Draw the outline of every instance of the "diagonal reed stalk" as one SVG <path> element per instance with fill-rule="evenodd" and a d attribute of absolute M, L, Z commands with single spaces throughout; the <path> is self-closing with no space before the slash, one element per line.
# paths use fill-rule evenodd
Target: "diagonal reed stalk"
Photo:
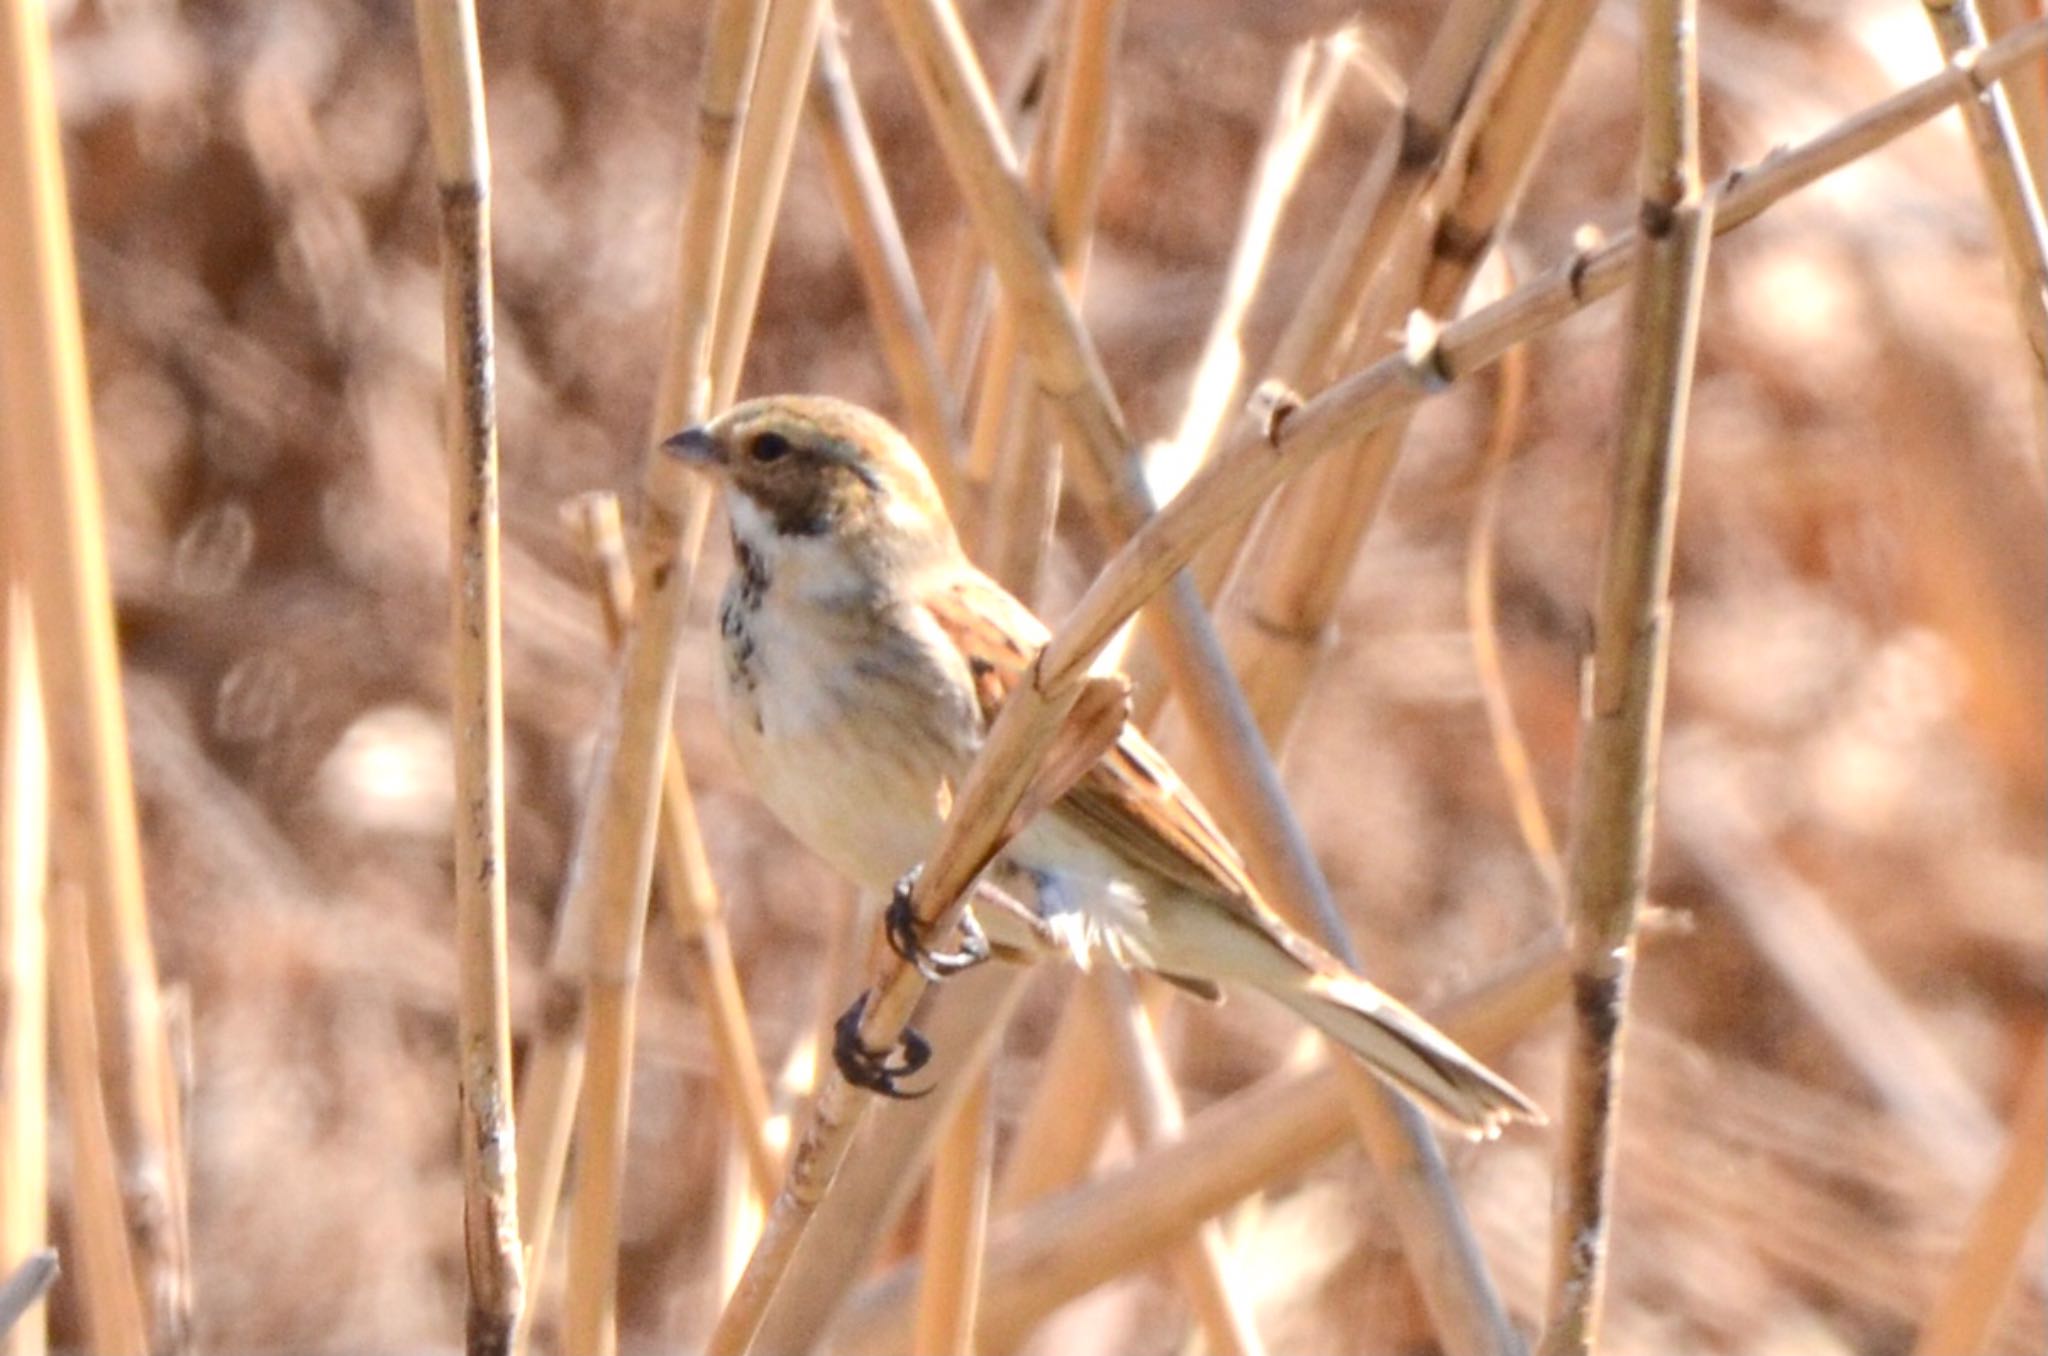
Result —
<path fill-rule="evenodd" d="M 1597 1346 L 1609 1245 L 1623 1040 L 1640 905 L 1649 866 L 1668 659 L 1671 575 L 1681 468 L 1712 222 L 1700 175 L 1696 0 L 1644 0 L 1639 228 L 1612 500 L 1595 615 L 1590 681 L 1568 855 L 1568 930 L 1573 969 L 1572 1030 L 1554 1191 L 1551 1308 L 1543 1345 L 1546 1356 L 1584 1356 Z"/>
<path fill-rule="evenodd" d="M 977 1336 L 981 1350 L 1010 1350 L 1055 1308 L 1183 1243 L 1198 1227 L 1249 1195 L 1299 1172 L 1356 1139 L 1345 1080 L 1333 1063 L 1270 1076 L 1191 1116 L 1178 1139 L 1098 1178 L 1005 1215 L 992 1227 L 986 1296 Z M 1568 992 L 1567 960 L 1554 945 L 1431 1015 L 1449 1035 L 1482 1057 L 1496 1057 L 1558 1006 Z M 908 1331 L 906 1297 L 918 1284 L 915 1266 L 898 1267 L 859 1289 L 834 1335 L 835 1348 L 854 1354 L 901 1351 Z"/>
<path fill-rule="evenodd" d="M 1984 180 L 2013 284 L 2022 333 L 2031 352 L 2037 386 L 2048 387 L 2048 215 L 2044 215 L 2042 190 L 2031 165 L 2006 89 L 1992 85 L 1961 106 Z M 1972 0 L 1922 0 L 1944 57 L 1954 63 L 1986 42 L 1985 26 Z M 2048 459 L 2048 430 L 2040 430 L 2040 453 Z"/>
<path fill-rule="evenodd" d="M 0 1273 L 9 1273 L 48 1247 L 48 985 L 45 904 L 48 857 L 49 786 L 43 707 L 28 594 L 16 565 L 17 549 L 0 547 L 0 706 Z M 42 1316 L 24 1317 L 0 1333 L 0 1356 L 40 1356 L 47 1346 L 47 1326 Z M 0 524 L 7 524 L 12 543 L 20 540 L 8 489 L 0 484 Z"/>
<path fill-rule="evenodd" d="M 23 545 L 16 562 L 33 604 L 43 691 L 66 695 L 47 709 L 57 870 L 82 891 L 84 944 L 90 952 L 89 989 L 65 996 L 90 1007 L 70 1019 L 95 1022 L 117 1186 L 136 1295 L 107 1302 L 124 1309 L 139 1296 L 149 1342 L 158 1350 L 183 1350 L 189 1342 L 191 1304 L 185 1173 L 143 879 L 83 344 L 44 9 L 28 0 L 9 0 L 0 10 L 0 210 L 0 436 L 17 522 L 34 522 L 31 530 L 8 529 Z"/>
<path fill-rule="evenodd" d="M 1241 434 L 1165 510 L 1145 524 L 1109 561 L 1006 702 L 957 799 L 947 831 L 921 877 L 915 903 L 925 927 L 942 936 L 957 923 L 967 883 L 998 848 L 998 836 L 1080 693 L 1090 662 L 1117 629 L 1217 531 L 1240 519 L 1287 478 L 1500 356 L 1506 350 L 1616 289 L 1626 276 L 1633 234 L 1579 255 L 1510 294 L 1443 329 L 1415 326 L 1404 349 L 1345 379 L 1256 433 Z M 2048 21 L 2020 28 L 1975 56 L 1868 109 L 1806 143 L 1723 179 L 1713 196 L 1717 227 L 1730 230 L 1792 192 L 1923 122 L 2048 47 Z M 842 1163 L 867 1106 L 840 1078 L 828 1078 L 750 1264 L 712 1335 L 711 1352 L 745 1351 L 760 1328 Z M 925 986 L 908 967 L 890 966 L 866 1004 L 859 1037 L 872 1048 L 892 1048 Z M 848 1279 L 814 1254 L 801 1295 L 808 1323 L 816 1324 L 835 1301 L 824 1290 Z M 863 1198 L 877 1200 L 874 1173 L 867 1173 Z M 908 1160 L 908 1148 L 885 1155 L 893 1165 Z"/>
<path fill-rule="evenodd" d="M 905 424 L 955 521 L 965 521 L 966 509 L 959 482 L 957 410 L 918 290 L 908 251 L 849 72 L 837 28 L 828 18 L 820 33 L 808 105 L 813 132 L 824 156 L 829 182 L 840 209 L 870 316 L 905 413 Z"/>
<path fill-rule="evenodd" d="M 451 693 L 457 811 L 454 838 L 458 991 L 457 1049 L 467 1291 L 466 1350 L 473 1356 L 508 1352 L 525 1301 L 518 1213 L 508 987 L 499 485 L 493 345 L 489 157 L 475 12 L 468 0 L 419 0 L 415 11 L 440 203 L 445 344 L 444 431 L 448 459 L 453 680 Z"/>
<path fill-rule="evenodd" d="M 2044 1195 L 2048 1195 L 2048 1156 L 2041 1147 L 2048 1138 L 2048 1044 L 2042 1044 L 2024 1075 L 2009 1127 L 2003 1160 L 1995 1178 L 1983 1195 L 1941 1289 L 1940 1296 L 1915 1342 L 1915 1356 L 1934 1356 L 1989 1349 L 1998 1314 L 2020 1274 L 2028 1239 L 2043 1211 Z"/>
<path fill-rule="evenodd" d="M 707 491 L 673 459 L 656 453 L 648 461 L 640 540 L 639 617 L 621 656 L 622 689 L 600 745 L 589 829 L 574 861 L 564 928 L 583 941 L 586 1066 L 576 1114 L 574 1196 L 565 1299 L 564 1346 L 601 1356 L 615 1347 L 618 1231 L 630 1090 L 635 998 L 656 845 L 661 787 L 691 573 L 709 509 Z M 678 292 L 655 411 L 655 427 L 665 433 L 708 416 L 713 392 L 715 321 L 736 192 L 737 154 L 765 21 L 766 0 L 722 0 L 710 10 L 698 116 L 699 155 L 685 202 L 678 254 Z"/>

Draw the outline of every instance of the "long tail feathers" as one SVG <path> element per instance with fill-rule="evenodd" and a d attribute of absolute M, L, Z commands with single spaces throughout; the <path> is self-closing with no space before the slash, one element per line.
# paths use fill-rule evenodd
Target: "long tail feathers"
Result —
<path fill-rule="evenodd" d="M 1370 984 L 1350 978 L 1316 975 L 1303 982 L 1268 991 L 1464 1136 L 1493 1139 L 1507 1123 L 1519 1120 L 1542 1124 L 1547 1118 L 1533 1101 L 1407 1007 Z"/>

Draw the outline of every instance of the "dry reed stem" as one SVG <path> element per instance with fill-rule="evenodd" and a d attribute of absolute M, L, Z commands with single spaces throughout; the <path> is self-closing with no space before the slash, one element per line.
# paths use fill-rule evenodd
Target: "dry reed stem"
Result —
<path fill-rule="evenodd" d="M 993 103 L 957 14 L 945 0 L 892 0 L 886 7 L 898 42 L 1005 295 L 1040 389 L 1059 415 L 1067 443 L 1081 458 L 1087 497 L 1112 540 L 1130 533 L 1151 510 L 1120 410 L 1032 213 Z M 1461 1349 L 1513 1349 L 1515 1339 L 1478 1256 L 1421 1113 L 1403 1105 L 1394 1112 L 1401 1134 L 1368 1136 L 1375 1145 L 1405 1142 L 1401 1163 L 1389 1165 L 1394 1179 L 1421 1189 L 1396 1191 L 1397 1213 L 1417 1252 L 1446 1260 L 1447 1265 L 1420 1267 L 1441 1321 L 1458 1331 L 1487 1332 L 1490 1338 Z M 1160 615 L 1167 663 L 1204 732 L 1238 736 L 1218 751 L 1217 762 L 1235 768 L 1254 767 L 1264 759 L 1235 708 L 1242 706 L 1191 585 L 1172 590 Z M 1255 836 L 1286 840 L 1296 876 L 1318 878 L 1269 767 L 1250 778 L 1258 826 L 1284 825 L 1287 832 Z M 943 931 L 957 918 L 958 900 L 933 885 L 949 877 L 929 867 L 918 888 L 918 913 Z M 971 843 L 958 859 L 981 867 L 1003 821 L 988 824 L 979 843 L 968 834 L 950 835 L 939 853 Z M 1334 932 L 1326 891 L 1302 890 L 1281 901 L 1323 903 L 1324 932 Z M 901 1018 L 870 1013 L 870 1029 L 893 1043 Z M 1062 726 L 1068 703 L 1061 701 L 1044 711 L 1046 738 Z M 834 1130 L 831 1150 L 819 1156 L 828 1173 L 843 1150 L 844 1130 Z M 1006 817 L 1017 799 L 995 797 Z M 744 1280 L 736 1298 L 756 1303 Z"/>
<path fill-rule="evenodd" d="M 811 77 L 821 26 L 830 9 L 829 0 L 767 0 L 768 12 L 739 150 L 735 196 L 718 300 L 711 367 L 713 391 L 711 410 L 732 404 L 740 384 L 771 243 Z M 665 427 L 657 435 L 676 431 Z"/>
<path fill-rule="evenodd" d="M 1245 430 L 1107 562 L 1034 664 L 1033 693 L 1058 691 L 1071 683 L 1123 621 L 1166 582 L 1213 533 L 1251 512 L 1272 489 L 1322 456 L 1356 445 L 1361 436 L 1619 288 L 1626 279 L 1636 237 L 1632 230 L 1574 255 L 1505 296 L 1437 330 L 1423 324 L 1411 327 L 1408 346 L 1337 382 L 1284 415 L 1269 438 L 1263 430 Z M 1717 235 L 1737 228 L 1787 196 L 1911 130 L 2048 49 L 2048 19 L 2025 25 L 1980 52 L 1847 118 L 1821 134 L 1722 176 L 1709 195 Z"/>
<path fill-rule="evenodd" d="M 2043 1210 L 2044 1189 L 2048 1189 L 2048 1156 L 2042 1147 L 2048 1140 L 2048 1044 L 2043 1044 L 2023 1077 L 1999 1171 L 1980 1201 L 1933 1309 L 1915 1342 L 1915 1356 L 1960 1356 L 1989 1349 L 2000 1308 L 2015 1286 L 2028 1239 Z"/>
<path fill-rule="evenodd" d="M 708 1020 L 720 1087 L 732 1115 L 751 1184 L 765 1201 L 779 1184 L 782 1164 L 769 1132 L 770 1100 L 742 995 L 725 915 L 709 862 L 679 746 L 671 732 L 662 783 L 661 816 L 657 830 L 656 879 L 681 951 L 683 968 Z M 636 604 L 629 552 L 618 499 L 607 492 L 572 500 L 567 513 L 577 548 L 589 572 L 611 644 L 619 647 L 630 630 Z"/>
<path fill-rule="evenodd" d="M 1191 1116 L 1178 1139 L 1102 1177 L 999 1218 L 992 1230 L 979 1342 L 983 1350 L 1002 1350 L 1021 1342 L 1048 1312 L 1085 1292 L 1159 1256 L 1244 1197 L 1287 1178 L 1356 1139 L 1343 1074 L 1333 1062 L 1313 1069 L 1273 1075 Z M 1481 1056 L 1496 1056 L 1558 1005 L 1568 992 L 1567 962 L 1555 946 L 1432 1015 L 1448 1034 Z M 916 1285 L 916 1267 L 902 1265 L 860 1289 L 835 1332 L 835 1346 L 852 1354 L 900 1351 L 908 1335 L 905 1301 Z"/>
<path fill-rule="evenodd" d="M 1120 1068 L 1126 1121 L 1141 1152 L 1149 1152 L 1182 1136 L 1185 1126 L 1184 1112 L 1154 1028 L 1130 973 L 1116 966 L 1100 966 L 1091 973 L 1089 984 L 1108 1029 Z M 1257 1356 L 1265 1350 L 1247 1302 L 1233 1285 L 1229 1244 L 1218 1221 L 1209 1220 L 1196 1229 L 1194 1238 L 1175 1252 L 1174 1267 L 1207 1343 L 1207 1350 L 1227 1356 Z"/>
<path fill-rule="evenodd" d="M 1511 20 L 1417 194 L 1428 210 L 1410 211 L 1387 238 L 1384 282 L 1362 317 L 1315 337 L 1325 367 L 1300 370 L 1299 389 L 1316 390 L 1357 334 L 1370 355 L 1382 350 L 1414 309 L 1436 318 L 1453 313 L 1532 168 L 1573 56 L 1582 42 L 1596 7 L 1591 0 L 1539 0 Z M 1239 589 L 1241 600 L 1230 627 L 1231 660 L 1248 678 L 1262 728 L 1279 743 L 1322 652 L 1320 639 L 1387 488 L 1405 430 L 1405 420 L 1360 437 L 1357 454 L 1334 460 L 1283 491 L 1262 523 Z M 1288 549 L 1298 541 L 1318 544 L 1312 553 Z"/>
<path fill-rule="evenodd" d="M 1681 470 L 1712 221 L 1700 174 L 1696 0 L 1644 0 L 1639 230 L 1612 498 L 1595 616 L 1589 692 L 1580 747 L 1569 852 L 1567 921 L 1573 966 L 1572 1029 L 1553 1198 L 1552 1291 L 1545 1356 L 1585 1356 L 1597 1347 L 1608 1252 L 1624 1031 L 1640 907 L 1648 877 L 1668 666 L 1670 587 Z"/>
<path fill-rule="evenodd" d="M 1370 429 L 1616 288 L 1625 272 L 1632 235 L 1590 251 L 1439 332 L 1417 329 L 1406 349 L 1344 380 L 1281 419 L 1268 435 L 1242 436 L 1112 557 L 1005 704 L 962 788 L 946 833 L 918 883 L 918 916 L 941 936 L 957 923 L 966 884 L 998 847 L 997 837 L 1076 701 L 1091 658 L 1138 605 L 1176 572 L 1211 533 L 1240 517 L 1291 474 Z M 1731 173 L 1715 194 L 1717 224 L 1727 229 L 1756 215 L 1773 201 L 1925 120 L 2048 45 L 2048 21 L 2019 30 L 1985 50 L 1968 70 L 1956 66 L 1861 113 L 1796 149 L 1774 154 L 1754 170 Z M 753 1340 L 847 1151 L 865 1106 L 841 1079 L 827 1081 L 750 1265 L 712 1336 L 712 1352 L 743 1351 Z M 867 1005 L 860 1036 L 873 1048 L 892 1048 L 924 985 L 907 967 L 894 966 Z M 802 1332 L 821 1325 L 844 1253 L 816 1253 L 799 1292 Z M 862 1185 L 872 1193 L 886 1193 L 889 1183 L 870 1177 Z M 836 1242 L 845 1247 L 862 1231 L 850 1228 Z"/>
<path fill-rule="evenodd" d="M 2002 82 L 2009 108 L 2019 132 L 2037 189 L 2048 190 L 2048 62 L 2014 72 Z M 2043 14 L 2041 0 L 1979 0 L 1980 13 L 1987 31 L 1983 40 L 1988 42 Z"/>
<path fill-rule="evenodd" d="M 1468 625 L 1487 725 L 1521 837 L 1552 899 L 1562 906 L 1566 889 L 1562 861 L 1537 787 L 1530 755 L 1517 723 L 1499 646 L 1495 586 L 1495 541 L 1503 489 L 1527 406 L 1528 364 L 1526 349 L 1516 348 L 1503 356 L 1495 402 L 1496 412 L 1481 459 L 1479 488 L 1469 532 L 1464 584 Z"/>
<path fill-rule="evenodd" d="M 1156 474 L 1160 455 L 1174 460 L 1168 479 L 1176 486 L 1198 466 L 1238 396 L 1244 362 L 1240 328 L 1258 287 L 1283 210 L 1317 140 L 1356 39 L 1349 29 L 1297 46 L 1283 75 L 1270 127 L 1255 164 L 1220 303 L 1194 374 L 1174 444 L 1156 451 L 1150 469 Z M 1056 1031 L 1033 1099 L 1023 1116 L 997 1197 L 1004 1209 L 1014 1209 L 1078 1178 L 1097 1152 L 1110 1123 L 1111 1045 L 1104 1037 L 1096 1004 L 1069 1002 Z M 1144 727 L 1154 719 L 1167 691 L 1163 681 L 1133 673 L 1134 721 Z M 1155 1011 L 1161 1000 L 1156 986 L 1144 986 Z M 1146 669 L 1150 650 L 1133 654 Z"/>
<path fill-rule="evenodd" d="M 46 895 L 49 935 L 54 1059 L 64 1103 L 71 1162 L 71 1208 L 68 1232 L 89 1349 L 112 1356 L 140 1356 L 153 1351 L 137 1289 L 130 1235 L 123 1218 L 118 1162 L 99 1073 L 101 1061 L 84 903 L 77 887 L 59 882 Z"/>
<path fill-rule="evenodd" d="M 2022 334 L 2032 354 L 2037 388 L 2048 391 L 2048 216 L 2044 216 L 2041 185 L 2036 181 L 2005 89 L 1992 85 L 1961 107 L 1981 170 L 2015 292 Z M 1952 62 L 1983 46 L 1987 34 L 1972 0 L 1922 0 L 1945 58 Z M 2038 451 L 2048 463 L 2048 429 L 2037 429 Z"/>
<path fill-rule="evenodd" d="M 448 462 L 453 677 L 451 695 L 457 813 L 454 831 L 456 938 L 458 978 L 457 1049 L 467 1293 L 466 1349 L 473 1356 L 507 1352 L 525 1300 L 519 1230 L 508 989 L 499 496 L 490 228 L 490 168 L 475 12 L 468 0 L 417 0 L 415 14 L 439 193 L 445 342 L 444 429 Z"/>
<path fill-rule="evenodd" d="M 9 1271 L 46 1249 L 48 1238 L 48 978 L 44 902 L 47 884 L 49 787 L 43 709 L 29 599 L 13 565 L 17 550 L 0 547 L 0 702 L 0 1271 Z M 39 1356 L 47 1347 L 46 1321 L 41 1318 L 0 1327 L 0 1356 Z M 17 522 L 4 502 L 0 503 L 0 524 Z M 0 501 L 10 498 L 7 487 L 0 484 Z"/>
<path fill-rule="evenodd" d="M 0 1349 L 13 1351 L 28 1341 L 34 1343 L 34 1349 L 42 1350 L 42 1324 L 21 1324 L 22 1320 L 30 1308 L 40 1301 L 57 1279 L 60 1271 L 57 1254 L 53 1249 L 42 1248 L 24 1258 L 7 1272 L 5 1281 L 0 1283 Z"/>
<path fill-rule="evenodd" d="M 1114 64 L 1126 11 L 1122 0 L 1071 4 L 1053 74 L 1054 99 L 1050 127 L 1030 154 L 1033 193 L 1046 199 L 1046 239 L 1066 291 L 1077 307 L 1084 290 L 1110 130 Z M 985 465 L 984 438 L 992 444 L 993 470 L 977 553 L 984 568 L 1020 598 L 1031 599 L 1058 511 L 1063 464 L 1058 445 L 1047 438 L 1039 403 L 1030 393 L 1028 375 L 1017 366 L 1018 316 L 1005 302 L 986 350 L 971 458 L 974 465 Z"/>
<path fill-rule="evenodd" d="M 904 411 L 904 422 L 955 521 L 965 521 L 966 508 L 959 481 L 957 411 L 918 289 L 908 252 L 846 62 L 836 25 L 829 21 L 821 28 L 808 105 L 812 128 L 823 154 L 829 182 L 840 209 L 868 311 Z"/>
<path fill-rule="evenodd" d="M 980 1295 L 994 1143 L 990 1073 L 985 1069 L 972 1079 L 972 1086 L 941 1139 L 931 1176 L 923 1248 L 924 1260 L 910 1350 L 917 1356 L 966 1356 L 971 1350 Z"/>
<path fill-rule="evenodd" d="M 595 827 L 579 841 L 564 927 L 587 927 L 584 1085 L 577 1101 L 575 1192 L 565 1295 L 564 1344 L 572 1351 L 602 1356 L 615 1345 L 618 1226 L 630 1092 L 635 997 L 654 860 L 663 770 L 692 570 L 710 506 L 708 490 L 673 459 L 655 451 L 648 458 L 640 540 L 640 620 L 624 646 L 619 703 L 600 743 L 596 797 L 588 809 Z M 721 0 L 710 9 L 698 107 L 697 158 L 685 198 L 677 256 L 677 295 L 653 416 L 658 435 L 699 421 L 711 412 L 716 315 L 735 200 L 738 154 L 766 18 L 766 0 Z"/>
<path fill-rule="evenodd" d="M 24 545 L 19 560 L 33 602 L 44 691 L 66 694 L 47 710 L 58 870 L 83 889 L 107 1108 L 138 1292 L 157 1348 L 181 1351 L 189 1341 L 190 1285 L 184 1162 L 169 1109 L 174 1102 L 145 897 L 82 335 L 44 9 L 28 0 L 11 0 L 0 15 L 0 204 L 0 371 L 0 444 L 20 521 L 9 529 Z"/>
<path fill-rule="evenodd" d="M 1382 273 L 1398 227 L 1415 216 L 1416 203 L 1438 174 L 1488 55 L 1493 52 L 1511 7 L 1508 0 L 1460 0 L 1448 6 L 1410 84 L 1398 116 L 1380 140 L 1331 235 L 1309 285 L 1303 289 L 1262 375 L 1288 391 L 1310 392 L 1322 387 L 1346 352 L 1372 282 Z M 1215 600 L 1252 527 L 1249 518 L 1205 547 L 1194 568 L 1204 599 Z M 1220 423 L 1213 437 L 1219 440 L 1233 431 L 1229 423 Z M 1204 460 L 1220 450 L 1212 443 Z"/>
<path fill-rule="evenodd" d="M 1355 27 L 1297 45 L 1283 69 L 1266 135 L 1253 162 L 1239 227 L 1225 271 L 1220 299 L 1192 374 L 1181 418 L 1171 442 L 1154 454 L 1152 469 L 1156 477 L 1161 456 L 1173 460 L 1166 479 L 1173 489 L 1184 483 L 1218 440 L 1222 428 L 1243 404 L 1246 366 L 1242 327 L 1261 286 L 1274 238 L 1293 191 L 1320 139 L 1328 113 L 1359 41 Z M 1314 291 L 1303 292 L 1301 310 L 1314 304 Z"/>

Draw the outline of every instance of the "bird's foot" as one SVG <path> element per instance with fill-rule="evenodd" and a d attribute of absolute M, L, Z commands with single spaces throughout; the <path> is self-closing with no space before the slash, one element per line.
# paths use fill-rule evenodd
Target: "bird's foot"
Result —
<path fill-rule="evenodd" d="M 931 1089 L 904 1091 L 896 1080 L 919 1072 L 931 1061 L 933 1051 L 929 1042 L 912 1027 L 903 1028 L 896 1048 L 876 1050 L 863 1042 L 860 1027 L 871 993 L 865 990 L 835 1023 L 833 1051 L 834 1065 L 850 1084 L 898 1100 L 913 1100 L 927 1095 Z"/>
<path fill-rule="evenodd" d="M 885 936 L 892 951 L 900 958 L 914 966 L 925 979 L 935 983 L 990 960 L 991 950 L 987 937 L 971 910 L 963 911 L 959 925 L 960 947 L 955 951 L 937 951 L 926 946 L 921 935 L 922 926 L 913 909 L 913 894 L 922 867 L 915 867 L 898 881 L 885 912 Z"/>

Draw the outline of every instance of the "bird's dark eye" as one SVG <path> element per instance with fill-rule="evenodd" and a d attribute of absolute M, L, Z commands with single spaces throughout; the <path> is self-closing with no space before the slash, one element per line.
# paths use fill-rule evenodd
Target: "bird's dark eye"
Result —
<path fill-rule="evenodd" d="M 751 458 L 758 463 L 769 463 L 780 459 L 792 450 L 792 444 L 784 435 L 771 431 L 756 434 L 749 447 Z"/>

